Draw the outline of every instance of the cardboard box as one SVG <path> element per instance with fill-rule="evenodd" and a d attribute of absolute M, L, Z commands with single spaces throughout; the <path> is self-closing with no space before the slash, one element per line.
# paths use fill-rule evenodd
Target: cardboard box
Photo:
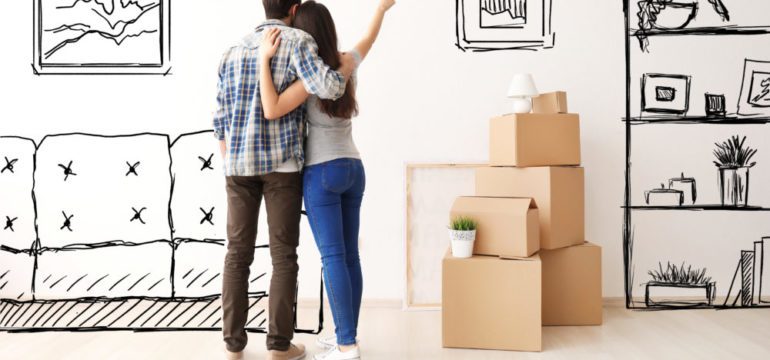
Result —
<path fill-rule="evenodd" d="M 442 331 L 443 347 L 500 350 L 531 351 L 542 351 L 541 295 L 541 261 L 537 255 L 528 259 L 509 260 L 488 256 L 477 256 L 467 259 L 453 258 L 448 251 L 443 260 L 442 289 Z"/>
<path fill-rule="evenodd" d="M 542 250 L 539 254 L 542 262 L 543 290 L 542 299 L 543 325 L 554 326 L 602 325 L 602 296 L 601 247 L 590 243 L 554 250 Z"/>
<path fill-rule="evenodd" d="M 554 92 L 544 93 L 538 96 L 533 98 L 532 101 L 533 113 L 547 114 L 568 113 L 567 93 L 563 91 L 558 91 Z"/>
<path fill-rule="evenodd" d="M 484 167 L 476 169 L 476 196 L 516 197 L 529 197 L 533 198 L 538 209 L 540 230 L 540 249 L 553 249 L 582 244 L 585 240 L 584 224 L 585 220 L 584 197 L 584 169 L 580 167 L 543 167 L 521 168 Z"/>
<path fill-rule="evenodd" d="M 540 250 L 539 217 L 537 208 L 531 198 L 474 197 L 473 197 L 460 197 L 455 200 L 450 215 L 450 221 L 460 216 L 470 217 L 477 222 L 477 231 L 473 254 L 512 257 L 528 257 Z"/>
<path fill-rule="evenodd" d="M 578 114 L 513 114 L 494 118 L 490 120 L 490 166 L 514 166 L 521 167 L 571 165 L 580 165 L 581 159 L 580 130 Z"/>

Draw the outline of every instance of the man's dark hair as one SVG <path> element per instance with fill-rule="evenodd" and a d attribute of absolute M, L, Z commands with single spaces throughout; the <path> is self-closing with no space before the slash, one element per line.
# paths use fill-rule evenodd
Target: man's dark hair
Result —
<path fill-rule="evenodd" d="M 263 4 L 265 11 L 267 19 L 283 19 L 289 16 L 289 13 L 292 6 L 301 4 L 301 0 L 263 0 Z"/>

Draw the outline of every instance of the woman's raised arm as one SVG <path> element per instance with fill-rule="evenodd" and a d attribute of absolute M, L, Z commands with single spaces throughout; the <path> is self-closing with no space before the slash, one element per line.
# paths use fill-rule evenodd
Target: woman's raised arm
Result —
<path fill-rule="evenodd" d="M 361 59 L 365 58 L 376 40 L 380 31 L 384 18 L 386 12 L 395 5 L 395 0 L 381 0 L 373 18 L 365 34 L 355 47 L 355 50 L 361 55 Z"/>
<path fill-rule="evenodd" d="M 260 89 L 263 114 L 266 119 L 271 120 L 276 120 L 287 114 L 301 105 L 307 99 L 309 95 L 300 81 L 296 81 L 287 88 L 284 92 L 279 95 L 273 82 L 271 64 L 271 59 L 275 54 L 281 42 L 280 33 L 280 29 L 273 28 L 266 31 L 264 37 L 263 42 L 260 47 Z"/>

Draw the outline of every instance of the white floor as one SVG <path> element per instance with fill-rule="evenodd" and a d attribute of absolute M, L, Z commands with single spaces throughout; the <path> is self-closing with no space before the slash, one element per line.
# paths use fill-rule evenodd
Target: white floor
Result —
<path fill-rule="evenodd" d="M 441 321 L 439 312 L 407 312 L 388 307 L 365 308 L 362 314 L 360 334 L 364 359 L 627 359 L 770 359 L 770 309 L 714 311 L 710 310 L 654 312 L 628 311 L 618 304 L 612 304 L 605 307 L 605 325 L 601 327 L 565 327 L 544 329 L 544 353 L 526 353 L 441 349 Z M 221 359 L 221 342 L 219 332 L 136 333 L 122 332 L 66 333 L 14 334 L 0 333 L 0 359 L 71 359 L 75 360 L 136 359 Z M 264 359 L 264 335 L 252 334 L 247 352 L 247 359 Z M 306 343 L 313 352 L 314 336 L 298 335 L 297 340 Z M 332 325 L 329 321 L 325 333 L 330 334 Z"/>

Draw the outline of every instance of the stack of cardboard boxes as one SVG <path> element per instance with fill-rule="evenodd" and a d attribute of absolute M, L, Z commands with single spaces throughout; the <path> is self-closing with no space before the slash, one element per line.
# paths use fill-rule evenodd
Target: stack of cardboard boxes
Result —
<path fill-rule="evenodd" d="M 580 165 L 580 144 L 579 115 L 567 113 L 566 92 L 555 92 L 533 99 L 533 113 L 507 115 L 490 120 L 490 166 L 476 170 L 476 196 L 457 198 L 449 217 L 466 216 L 477 221 L 477 234 L 473 257 L 468 259 L 453 258 L 449 251 L 443 261 L 443 347 L 530 351 L 540 351 L 542 347 L 542 326 L 569 325 L 600 325 L 602 321 L 601 266 L 601 248 L 585 241 L 584 220 L 584 170 Z"/>

